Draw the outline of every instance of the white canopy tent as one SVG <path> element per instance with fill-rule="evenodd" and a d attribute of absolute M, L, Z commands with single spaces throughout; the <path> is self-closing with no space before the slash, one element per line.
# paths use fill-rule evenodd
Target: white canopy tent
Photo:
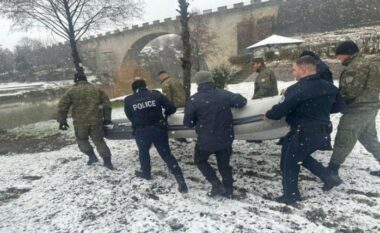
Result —
<path fill-rule="evenodd" d="M 270 47 L 289 45 L 297 45 L 303 43 L 304 41 L 300 39 L 296 39 L 282 36 L 276 35 L 275 34 L 265 39 L 246 48 L 247 49 L 254 49 L 262 47 Z"/>

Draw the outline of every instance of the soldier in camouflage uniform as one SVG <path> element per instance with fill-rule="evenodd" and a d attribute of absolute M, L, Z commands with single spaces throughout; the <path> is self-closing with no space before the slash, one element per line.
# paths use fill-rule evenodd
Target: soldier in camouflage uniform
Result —
<path fill-rule="evenodd" d="M 89 159 L 87 164 L 90 165 L 98 161 L 92 146 L 89 142 L 89 137 L 91 138 L 99 154 L 104 159 L 104 166 L 112 170 L 113 166 L 111 162 L 111 152 L 104 140 L 104 132 L 103 125 L 111 124 L 111 104 L 107 95 L 100 89 L 90 84 L 84 74 L 77 73 L 75 76 L 75 85 L 65 93 L 59 102 L 58 107 L 58 114 L 59 130 L 67 130 L 68 126 L 67 121 L 67 115 L 70 108 L 73 121 L 76 139 L 80 150 L 87 155 L 88 155 Z"/>
<path fill-rule="evenodd" d="M 375 122 L 379 107 L 380 79 L 380 72 L 378 67 L 373 64 L 370 60 L 364 58 L 359 52 L 358 46 L 353 41 L 346 41 L 339 45 L 336 51 L 338 58 L 345 67 L 340 77 L 340 82 L 339 86 L 340 92 L 346 102 L 347 106 L 340 120 L 338 127 L 338 131 L 335 140 L 334 150 L 328 167 L 337 174 L 340 166 L 352 150 L 358 140 L 380 163 L 380 144 L 377 135 Z M 375 171 L 370 174 L 380 176 L 380 171 Z"/>
<path fill-rule="evenodd" d="M 162 85 L 162 91 L 163 93 L 177 108 L 184 107 L 186 99 L 186 96 L 184 88 L 182 84 L 179 80 L 170 77 L 166 71 L 160 71 L 158 74 L 160 80 Z"/>
<path fill-rule="evenodd" d="M 262 58 L 254 58 L 252 61 L 252 68 L 254 72 L 258 72 L 259 73 L 255 81 L 255 86 L 254 95 L 251 99 L 256 99 L 278 95 L 277 82 L 276 78 L 273 72 L 265 66 L 264 61 Z"/>

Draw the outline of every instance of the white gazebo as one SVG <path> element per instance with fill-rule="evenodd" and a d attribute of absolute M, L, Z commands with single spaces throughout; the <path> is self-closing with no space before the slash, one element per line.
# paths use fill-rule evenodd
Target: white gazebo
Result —
<path fill-rule="evenodd" d="M 246 48 L 249 49 L 255 49 L 263 47 L 278 47 L 290 45 L 298 45 L 304 42 L 303 40 L 299 39 L 295 39 L 293 38 L 276 35 L 275 34 L 267 38 L 248 47 Z"/>
<path fill-rule="evenodd" d="M 282 48 L 290 48 L 301 44 L 305 41 L 298 39 L 287 37 L 276 35 L 275 34 L 271 36 L 248 47 L 245 49 L 252 51 L 254 55 L 254 57 L 261 57 L 268 51 L 274 51 L 275 54 L 279 54 L 279 49 Z"/>

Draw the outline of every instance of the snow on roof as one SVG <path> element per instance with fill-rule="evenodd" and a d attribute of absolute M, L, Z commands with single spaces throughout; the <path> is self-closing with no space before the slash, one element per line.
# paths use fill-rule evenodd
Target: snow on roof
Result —
<path fill-rule="evenodd" d="M 273 45 L 288 44 L 300 44 L 304 42 L 303 40 L 286 37 L 277 35 L 273 35 L 259 42 L 248 47 L 246 48 L 248 49 L 252 49 L 260 47 Z"/>

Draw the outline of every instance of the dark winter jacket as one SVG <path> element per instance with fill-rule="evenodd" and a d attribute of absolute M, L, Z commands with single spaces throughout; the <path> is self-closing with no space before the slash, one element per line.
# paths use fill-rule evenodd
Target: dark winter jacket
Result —
<path fill-rule="evenodd" d="M 333 83 L 333 76 L 331 71 L 330 70 L 328 65 L 324 63 L 321 59 L 317 58 L 316 60 L 317 66 L 317 73 L 321 79 L 322 78 L 324 80 L 329 81 L 327 82 Z"/>
<path fill-rule="evenodd" d="M 135 129 L 153 126 L 159 126 L 159 121 L 164 119 L 162 109 L 165 109 L 164 115 L 168 116 L 176 112 L 176 107 L 162 94 L 159 91 L 149 90 L 146 88 L 139 88 L 134 94 L 126 97 L 124 101 L 124 107 L 125 113 L 128 118 L 132 123 L 132 125 Z"/>
<path fill-rule="evenodd" d="M 207 151 L 217 151 L 230 146 L 234 139 L 233 124 L 233 118 L 231 108 L 241 108 L 246 105 L 247 101 L 244 97 L 239 94 L 235 94 L 225 90 L 217 89 L 212 81 L 198 86 L 198 92 L 189 98 L 185 107 L 184 125 L 188 127 L 195 127 L 198 138 L 197 142 L 200 149 Z"/>
<path fill-rule="evenodd" d="M 312 127 L 325 126 L 330 124 L 330 113 L 342 112 L 344 105 L 344 101 L 339 92 L 338 88 L 332 84 L 321 79 L 317 75 L 313 75 L 304 78 L 288 88 L 285 93 L 281 102 L 273 107 L 265 114 L 269 119 L 278 120 L 285 116 L 288 124 L 292 127 L 302 126 L 303 127 Z"/>

